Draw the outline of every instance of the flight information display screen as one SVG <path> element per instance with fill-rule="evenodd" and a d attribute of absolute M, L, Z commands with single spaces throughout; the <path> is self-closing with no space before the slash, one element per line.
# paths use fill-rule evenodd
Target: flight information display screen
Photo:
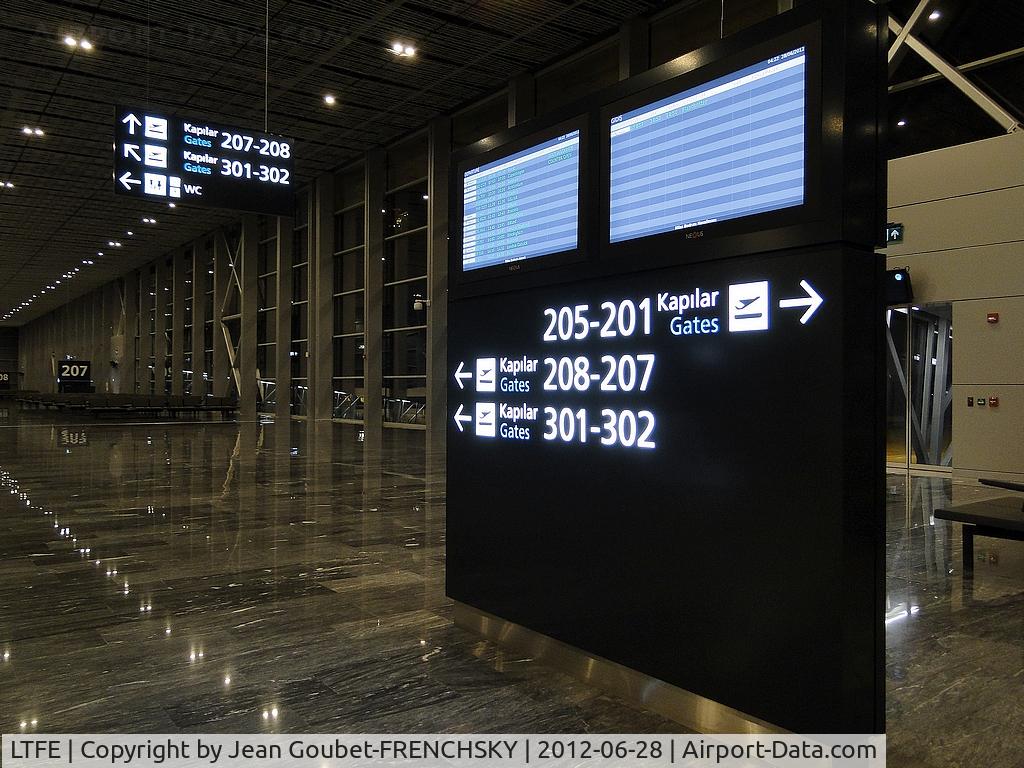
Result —
<path fill-rule="evenodd" d="M 463 236 L 462 263 L 465 272 L 576 249 L 578 243 L 579 215 L 580 131 L 575 130 L 498 160 L 470 169 L 463 174 Z"/>
<path fill-rule="evenodd" d="M 800 205 L 804 202 L 805 148 L 805 92 L 806 50 L 802 46 L 744 69 L 612 118 L 610 122 L 610 241 L 617 242 Z"/>

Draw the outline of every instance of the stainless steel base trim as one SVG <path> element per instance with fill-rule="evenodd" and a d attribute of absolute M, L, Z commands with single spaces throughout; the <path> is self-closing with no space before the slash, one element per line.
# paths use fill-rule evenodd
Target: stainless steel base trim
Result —
<path fill-rule="evenodd" d="M 690 692 L 614 662 L 593 655 L 545 635 L 460 602 L 454 601 L 454 623 L 459 627 L 482 636 L 502 647 L 526 654 L 549 667 L 659 714 L 699 733 L 786 733 L 783 729 L 697 694 Z"/>

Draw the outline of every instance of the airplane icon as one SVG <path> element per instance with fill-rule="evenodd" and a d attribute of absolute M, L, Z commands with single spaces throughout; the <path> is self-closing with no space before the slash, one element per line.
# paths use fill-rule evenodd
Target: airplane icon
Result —
<path fill-rule="evenodd" d="M 486 437 L 496 437 L 496 407 L 494 403 L 477 403 L 475 407 L 475 430 L 477 436 Z"/>
<path fill-rule="evenodd" d="M 747 283 L 733 284 L 729 286 L 729 332 L 742 332 L 767 330 L 769 326 L 769 284 L 766 280 Z"/>
<path fill-rule="evenodd" d="M 741 311 L 758 301 L 758 297 L 753 297 L 751 298 L 740 299 L 734 309 L 733 317 L 739 319 L 743 319 L 759 317 L 763 314 L 761 311 L 750 312 L 741 314 Z"/>
<path fill-rule="evenodd" d="M 496 392 L 496 376 L 497 362 L 496 358 L 480 358 L 476 360 L 476 388 L 478 392 Z"/>

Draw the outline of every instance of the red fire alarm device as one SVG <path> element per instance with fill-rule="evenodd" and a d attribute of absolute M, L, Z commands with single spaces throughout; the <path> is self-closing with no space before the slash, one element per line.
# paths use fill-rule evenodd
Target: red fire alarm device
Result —
<path fill-rule="evenodd" d="M 988 400 L 989 406 L 994 408 L 999 406 L 999 397 L 989 397 Z"/>
<path fill-rule="evenodd" d="M 999 322 L 999 312 L 991 312 L 987 314 L 987 322 L 990 324 L 995 324 Z"/>

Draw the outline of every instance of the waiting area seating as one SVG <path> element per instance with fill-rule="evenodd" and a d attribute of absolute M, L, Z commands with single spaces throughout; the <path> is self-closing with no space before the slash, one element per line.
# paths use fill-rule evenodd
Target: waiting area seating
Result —
<path fill-rule="evenodd" d="M 974 569 L 974 536 L 981 536 L 1024 541 L 1024 497 L 1004 496 L 996 498 L 936 509 L 934 513 L 935 518 L 962 523 L 962 536 L 963 570 L 966 575 L 972 574 Z M 981 479 L 980 483 L 988 486 L 1024 492 L 1024 484 L 993 480 Z"/>
<path fill-rule="evenodd" d="M 237 414 L 238 406 L 234 399 L 225 397 L 182 395 L 31 393 L 22 391 L 16 398 L 24 407 L 86 413 L 98 417 L 108 416 L 159 417 L 180 418 L 189 416 L 194 418 L 206 414 L 219 414 L 225 418 Z"/>

